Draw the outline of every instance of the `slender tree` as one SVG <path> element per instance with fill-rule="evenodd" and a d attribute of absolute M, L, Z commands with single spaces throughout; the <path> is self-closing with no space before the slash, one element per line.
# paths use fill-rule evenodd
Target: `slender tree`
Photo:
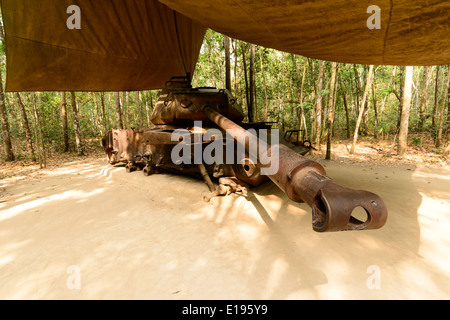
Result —
<path fill-rule="evenodd" d="M 128 128 L 130 124 L 130 115 L 128 101 L 128 92 L 124 91 L 122 93 L 122 119 L 124 128 Z"/>
<path fill-rule="evenodd" d="M 16 92 L 16 96 L 19 107 L 21 112 L 22 122 L 23 125 L 25 130 L 27 144 L 27 148 L 31 155 L 33 161 L 36 161 L 36 157 L 32 141 L 32 136 L 26 111 L 26 109 L 19 92 Z"/>
<path fill-rule="evenodd" d="M 435 86 L 434 97 L 434 102 L 432 114 L 432 126 L 434 129 L 436 122 L 436 113 L 438 109 L 438 105 L 439 101 L 438 97 L 439 95 L 439 76 L 440 66 L 436 66 Z"/>
<path fill-rule="evenodd" d="M 450 133 L 450 127 L 449 129 L 450 123 L 450 84 L 448 84 L 447 87 L 447 113 L 446 122 L 447 120 L 446 134 L 449 135 Z M 448 73 L 450 73 L 450 64 L 448 68 Z"/>
<path fill-rule="evenodd" d="M 331 160 L 331 139 L 333 128 L 335 108 L 335 94 L 336 79 L 338 67 L 336 62 L 332 62 L 332 72 L 330 82 L 330 90 L 328 106 L 328 126 L 327 139 L 326 160 Z"/>
<path fill-rule="evenodd" d="M 102 111 L 102 107 L 98 97 L 98 94 L 95 92 L 93 92 L 96 108 L 96 115 L 97 115 L 94 120 L 95 125 L 96 123 L 96 128 L 98 131 L 101 137 L 103 137 L 104 134 L 106 129 L 104 124 Z M 93 109 L 92 112 L 93 114 Z"/>
<path fill-rule="evenodd" d="M 425 114 L 427 106 L 427 93 L 429 77 L 429 71 L 430 67 L 426 66 L 423 69 L 422 85 L 422 89 L 420 97 L 419 116 L 418 128 L 419 130 L 423 130 L 423 128 L 425 120 Z"/>
<path fill-rule="evenodd" d="M 450 85 L 450 65 L 449 68 L 445 86 L 443 93 L 442 105 L 438 113 L 439 114 L 439 118 L 437 134 L 436 141 L 435 146 L 436 144 L 436 148 L 440 148 L 443 144 L 443 129 L 445 110 L 446 98 L 446 94 L 447 96 Z"/>
<path fill-rule="evenodd" d="M 400 78 L 399 89 L 399 93 L 394 89 L 393 91 L 397 98 L 399 102 L 397 124 L 397 133 L 401 125 L 402 112 L 403 108 L 402 109 L 403 101 L 404 86 L 405 78 L 405 68 L 406 67 L 402 66 L 400 68 Z"/>
<path fill-rule="evenodd" d="M 362 135 L 363 133 L 365 137 L 366 136 L 368 135 L 368 99 L 367 97 L 365 103 L 361 105 L 364 109 L 362 121 Z M 364 73 L 367 72 L 366 67 L 365 65 L 364 69 Z M 374 74 L 372 77 L 372 79 L 374 79 L 375 71 L 374 69 Z M 372 85 L 369 89 L 370 90 L 372 89 Z M 369 93 L 368 94 L 369 96 Z"/>
<path fill-rule="evenodd" d="M 108 115 L 105 102 L 105 92 L 101 92 L 100 94 L 100 98 L 103 121 L 105 132 L 109 131 L 110 129 L 108 117 Z"/>
<path fill-rule="evenodd" d="M 340 85 L 342 98 L 344 107 L 346 120 L 346 135 L 349 140 L 350 137 L 350 124 L 349 113 L 345 90 L 345 87 L 343 83 L 343 80 L 340 80 L 339 83 Z"/>
<path fill-rule="evenodd" d="M 44 139 L 42 131 L 42 123 L 40 115 L 38 109 L 38 105 L 41 106 L 42 104 L 41 94 L 39 92 L 33 95 L 33 116 L 35 125 L 34 127 L 36 143 L 38 157 L 39 163 L 41 169 L 47 166 L 45 146 Z M 37 94 L 37 98 L 36 97 Z"/>
<path fill-rule="evenodd" d="M 246 59 L 244 42 L 241 41 L 242 54 L 243 58 L 243 69 L 245 80 L 245 93 L 247 105 L 248 120 L 249 122 L 253 122 L 253 111 L 251 107 L 250 100 L 249 87 L 249 83 L 247 69 L 247 64 Z"/>
<path fill-rule="evenodd" d="M 249 100 L 250 104 L 249 109 L 249 116 L 251 112 L 251 118 L 252 118 L 251 122 L 256 122 L 257 120 L 257 113 L 255 101 L 255 50 L 255 46 L 254 44 L 250 44 L 250 56 L 249 77 L 250 81 L 249 90 Z"/>
<path fill-rule="evenodd" d="M 13 151 L 11 140 L 9 123 L 6 109 L 5 98 L 3 87 L 2 77 L 0 71 L 0 115 L 2 127 L 2 131 L 3 141 L 5 152 L 5 161 L 14 161 L 15 157 Z"/>
<path fill-rule="evenodd" d="M 324 72 L 324 61 L 320 60 L 319 61 L 319 70 L 317 86 L 316 97 L 316 118 L 315 143 L 319 151 L 321 148 L 320 144 L 321 142 L 321 135 L 322 113 L 322 100 L 323 92 L 322 92 Z"/>
<path fill-rule="evenodd" d="M 374 74 L 373 78 L 372 87 L 373 107 L 374 111 L 374 133 L 373 135 L 376 140 L 378 137 L 378 116 L 377 97 L 377 87 L 376 74 L 376 70 L 374 70 Z"/>
<path fill-rule="evenodd" d="M 63 133 L 63 139 L 64 145 L 63 152 L 69 152 L 70 147 L 69 142 L 68 117 L 67 119 L 67 103 L 66 92 L 62 92 L 61 116 L 61 120 Z"/>
<path fill-rule="evenodd" d="M 267 123 L 268 120 L 268 113 L 269 103 L 267 89 L 266 77 L 265 74 L 263 60 L 263 50 L 264 49 L 260 48 L 259 53 L 260 58 L 261 76 L 263 80 L 264 95 L 265 101 L 265 118 L 264 118 Z"/>
<path fill-rule="evenodd" d="M 410 111 L 412 93 L 413 73 L 413 66 L 409 66 L 405 68 L 405 79 L 403 91 L 402 113 L 399 131 L 398 148 L 398 155 L 402 156 L 406 155 L 407 151 L 407 145 L 408 131 Z"/>
<path fill-rule="evenodd" d="M 153 109 L 153 96 L 152 91 L 148 91 L 148 95 L 146 100 L 145 98 L 146 113 L 147 119 L 147 124 L 148 128 L 151 128 L 151 115 L 150 110 Z"/>
<path fill-rule="evenodd" d="M 143 122 L 144 114 L 142 104 L 141 92 L 139 91 L 137 91 L 136 94 L 136 102 L 138 110 L 137 110 L 139 114 L 139 128 L 143 128 Z"/>
<path fill-rule="evenodd" d="M 224 41 L 225 61 L 225 83 L 226 89 L 230 91 L 231 93 L 231 67 L 230 48 L 230 39 L 229 37 L 225 35 L 224 37 Z"/>
<path fill-rule="evenodd" d="M 99 97 L 100 95 L 100 102 L 98 96 L 95 92 L 94 95 L 95 99 L 97 108 L 98 124 L 100 132 L 100 135 L 103 136 L 105 132 L 106 132 L 110 129 L 109 128 L 107 120 L 106 108 L 105 101 L 104 92 L 100 92 Z"/>
<path fill-rule="evenodd" d="M 120 98 L 120 94 L 119 92 L 115 92 L 114 94 L 115 100 L 115 105 L 116 117 L 117 125 L 119 129 L 123 129 L 124 128 L 123 121 L 121 105 Z"/>
<path fill-rule="evenodd" d="M 76 96 L 74 92 L 71 92 L 71 100 L 73 116 L 73 122 L 75 133 L 75 138 L 77 153 L 80 156 L 84 155 L 83 148 L 81 140 L 79 124 L 78 113 L 77 109 Z"/>
<path fill-rule="evenodd" d="M 307 65 L 308 64 L 304 63 L 303 68 L 303 70 L 300 83 L 300 71 L 298 67 L 296 61 L 295 56 L 293 53 L 291 56 L 293 63 L 295 72 L 296 70 L 297 78 L 297 91 L 299 106 L 297 109 L 297 115 L 299 127 L 299 130 L 304 130 L 305 137 L 306 136 L 308 136 L 308 132 L 306 122 L 305 112 L 303 104 L 304 102 L 304 87 L 306 75 L 306 69 Z"/>
<path fill-rule="evenodd" d="M 373 72 L 374 66 L 370 64 L 369 70 L 367 75 L 367 79 L 365 88 L 360 107 L 353 139 L 352 145 L 350 150 L 350 154 L 354 154 L 358 137 L 359 128 L 360 126 L 364 111 L 364 104 L 365 104 L 369 89 L 371 86 Z"/>
<path fill-rule="evenodd" d="M 354 96 L 355 106 L 355 110 L 354 108 L 356 118 L 358 117 L 360 108 L 360 103 L 361 85 L 362 87 L 361 80 L 362 82 L 361 76 L 358 71 L 357 68 L 356 64 L 353 65 L 353 66 L 355 85 Z"/>

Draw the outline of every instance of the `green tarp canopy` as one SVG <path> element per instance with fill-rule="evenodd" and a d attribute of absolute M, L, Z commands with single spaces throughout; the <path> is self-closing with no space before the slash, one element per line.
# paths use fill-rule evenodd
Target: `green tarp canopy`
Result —
<path fill-rule="evenodd" d="M 450 2 L 431 0 L 408 1 L 404 0 L 296 0 L 105 0 L 0 0 L 6 36 L 7 70 L 7 91 L 116 91 L 154 89 L 162 88 L 170 77 L 193 73 L 207 27 L 237 39 L 263 46 L 318 59 L 348 63 L 384 65 L 437 65 L 450 64 Z M 74 5 L 79 8 L 79 12 L 67 9 Z"/>

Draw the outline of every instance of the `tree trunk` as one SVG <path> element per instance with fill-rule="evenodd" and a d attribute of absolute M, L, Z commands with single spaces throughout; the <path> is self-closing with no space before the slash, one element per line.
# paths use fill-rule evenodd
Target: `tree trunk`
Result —
<path fill-rule="evenodd" d="M 445 136 L 447 137 L 447 141 L 450 137 L 450 84 L 448 84 L 447 89 L 447 113 L 446 122 L 447 120 L 446 131 Z M 448 73 L 450 73 L 450 64 L 448 68 Z"/>
<path fill-rule="evenodd" d="M 335 106 L 335 98 L 334 100 L 336 83 L 337 67 L 337 63 L 333 61 L 332 66 L 332 71 L 330 83 L 330 90 L 328 108 L 328 128 L 327 139 L 326 160 L 331 160 L 331 139 L 333 127 L 334 120 Z"/>
<path fill-rule="evenodd" d="M 19 92 L 16 92 L 16 96 L 17 100 L 21 113 L 22 120 L 26 135 L 27 144 L 27 148 L 30 153 L 32 157 L 32 161 L 36 161 L 36 157 L 32 141 L 32 136 L 26 111 L 26 110 L 20 95 Z"/>
<path fill-rule="evenodd" d="M 62 96 L 61 115 L 61 119 L 63 134 L 64 147 L 63 152 L 69 152 L 70 147 L 69 140 L 68 120 L 67 115 L 67 105 L 66 92 L 62 92 Z"/>
<path fill-rule="evenodd" d="M 399 129 L 401 124 L 403 100 L 405 76 L 405 67 L 401 66 L 403 67 L 400 67 L 400 94 L 398 95 L 394 89 L 394 92 L 399 101 L 398 115 L 397 122 L 397 127 L 399 131 Z"/>
<path fill-rule="evenodd" d="M 225 35 L 224 38 L 225 61 L 225 85 L 227 90 L 231 92 L 231 68 L 230 49 L 230 39 L 229 37 Z"/>
<path fill-rule="evenodd" d="M 120 94 L 119 92 L 115 92 L 114 95 L 115 100 L 116 118 L 116 124 L 119 129 L 123 129 L 124 128 L 123 121 L 121 106 L 120 99 Z"/>
<path fill-rule="evenodd" d="M 402 113 L 399 131 L 398 148 L 398 155 L 402 156 L 406 155 L 407 151 L 407 143 L 409 120 L 412 93 L 413 71 L 413 66 L 408 66 L 405 70 L 405 79 L 403 91 Z"/>
<path fill-rule="evenodd" d="M 104 134 L 102 122 L 102 115 L 101 108 L 97 93 L 96 92 L 92 92 L 92 93 L 94 97 L 96 109 L 96 116 L 95 116 L 92 108 L 91 111 L 92 109 L 93 122 L 95 125 L 96 131 L 96 135 L 98 130 L 99 133 L 101 138 L 102 136 L 103 138 Z"/>
<path fill-rule="evenodd" d="M 84 155 L 83 149 L 81 141 L 79 123 L 77 107 L 76 100 L 76 96 L 74 92 L 71 92 L 71 100 L 73 116 L 73 121 L 75 133 L 75 137 L 77 153 L 80 156 Z"/>
<path fill-rule="evenodd" d="M 439 84 L 439 76 L 440 66 L 436 66 L 435 88 L 434 100 L 434 104 L 432 114 L 432 126 L 434 129 L 436 122 L 436 112 L 438 108 L 438 104 L 439 100 L 438 98 Z"/>
<path fill-rule="evenodd" d="M 265 97 L 265 119 L 264 121 L 268 122 L 268 106 L 269 108 L 267 89 L 266 80 L 264 70 L 263 59 L 262 55 L 262 51 L 261 47 L 259 51 L 261 70 L 261 75 L 263 80 L 263 84 Z"/>
<path fill-rule="evenodd" d="M 2 127 L 2 131 L 3 141 L 5 152 L 5 161 L 14 161 L 15 157 L 13 152 L 10 134 L 10 130 L 8 118 L 6 108 L 5 97 L 3 89 L 3 86 L 1 74 L 0 72 L 0 115 Z"/>
<path fill-rule="evenodd" d="M 105 93 L 103 92 L 101 92 L 100 95 L 100 99 L 102 115 L 102 121 L 104 126 L 105 132 L 108 132 L 110 128 L 109 127 L 109 123 L 106 111 L 105 100 L 105 96 L 104 98 Z"/>
<path fill-rule="evenodd" d="M 238 63 L 237 46 L 237 40 L 231 42 L 232 46 L 234 55 L 234 92 L 236 96 L 238 93 L 238 89 L 237 91 L 238 85 L 238 79 L 240 79 L 240 74 L 239 77 L 237 76 L 238 72 L 237 73 L 238 67 Z"/>
<path fill-rule="evenodd" d="M 345 90 L 345 85 L 344 87 L 343 81 L 339 81 L 341 89 L 342 97 L 345 111 L 346 123 L 346 134 L 348 139 L 350 139 L 350 129 L 349 112 L 348 107 Z"/>
<path fill-rule="evenodd" d="M 355 105 L 355 110 L 354 108 L 356 118 L 358 117 L 360 108 L 360 100 L 361 88 L 362 84 L 360 82 L 360 76 L 355 64 L 353 65 L 353 69 L 355 76 L 355 84 L 356 90 L 354 90 L 355 95 L 354 99 Z"/>
<path fill-rule="evenodd" d="M 122 119 L 124 128 L 129 128 L 130 122 L 130 121 L 129 117 L 130 113 L 128 109 L 128 92 L 124 91 L 122 93 Z"/>
<path fill-rule="evenodd" d="M 419 130 L 423 130 L 423 128 L 425 121 L 425 115 L 427 104 L 427 94 L 429 75 L 429 68 L 430 67 L 426 66 L 423 68 L 422 89 L 422 90 L 420 98 L 419 117 L 418 128 Z"/>
<path fill-rule="evenodd" d="M 447 124 L 450 125 L 450 84 L 447 88 Z M 450 74 L 450 66 L 449 64 L 448 71 Z M 447 126 L 447 133 L 449 129 L 450 130 L 449 126 Z"/>
<path fill-rule="evenodd" d="M 439 116 L 438 131 L 436 141 L 436 148 L 440 148 L 443 144 L 443 128 L 445 111 L 446 97 L 447 94 L 450 86 L 450 64 L 449 67 L 446 84 L 443 93 L 442 105 L 440 109 Z"/>
<path fill-rule="evenodd" d="M 300 128 L 302 131 L 302 125 L 304 131 L 305 137 L 308 137 L 308 131 L 307 126 L 305 113 L 303 104 L 304 98 L 304 83 L 306 76 L 306 64 L 304 64 L 304 68 L 303 70 L 301 86 L 300 91 L 300 97 L 299 97 L 301 116 L 301 123 Z"/>
<path fill-rule="evenodd" d="M 250 80 L 249 93 L 250 94 L 249 99 L 250 103 L 249 114 L 250 116 L 250 111 L 251 109 L 252 121 L 250 122 L 256 122 L 258 121 L 257 116 L 257 111 L 255 107 L 255 62 L 254 64 L 255 56 L 255 46 L 254 44 L 250 44 L 250 59 L 249 76 Z"/>
<path fill-rule="evenodd" d="M 241 40 L 241 44 L 243 59 L 243 68 L 245 80 L 245 91 L 247 106 L 248 121 L 251 122 L 253 122 L 253 117 L 252 110 L 250 102 L 249 89 L 249 84 L 247 70 L 247 65 L 246 60 L 244 43 Z"/>
<path fill-rule="evenodd" d="M 366 99 L 365 103 L 360 106 L 364 108 L 364 110 L 362 122 L 362 130 L 361 130 L 363 135 L 366 136 L 368 135 L 368 99 Z M 366 68 L 364 68 L 364 72 L 366 72 Z M 370 89 L 368 90 L 371 90 L 371 86 Z M 375 75 L 375 72 L 374 73 Z"/>
<path fill-rule="evenodd" d="M 373 135 L 376 140 L 378 137 L 378 116 L 377 97 L 376 78 L 376 72 L 374 72 L 374 74 L 372 86 L 373 106 L 374 110 L 374 133 Z"/>
<path fill-rule="evenodd" d="M 140 91 L 136 91 L 136 102 L 139 115 L 139 128 L 142 129 L 143 127 L 143 121 L 144 115 L 142 105 L 141 93 Z"/>
<path fill-rule="evenodd" d="M 40 116 L 38 110 L 38 104 L 37 100 L 39 101 L 39 105 L 41 105 L 41 98 L 39 93 L 37 93 L 38 97 L 38 99 L 36 99 L 36 94 L 33 93 L 33 115 L 35 122 L 35 133 L 37 150 L 40 167 L 41 169 L 46 167 L 46 157 L 45 146 L 42 131 Z"/>
<path fill-rule="evenodd" d="M 317 147 L 317 148 L 320 152 L 321 147 L 320 145 L 321 139 L 321 135 L 322 113 L 322 97 L 323 93 L 322 92 L 324 72 L 324 62 L 323 60 L 319 60 L 319 70 L 317 86 L 316 99 L 316 122 L 315 143 Z"/>
<path fill-rule="evenodd" d="M 152 91 L 149 91 L 148 99 L 146 99 L 146 106 L 147 124 L 148 128 L 151 128 L 151 116 L 150 109 L 153 109 L 153 98 Z M 150 106 L 149 104 L 150 101 Z"/>
<path fill-rule="evenodd" d="M 294 54 L 292 54 L 292 58 L 294 66 L 295 71 L 296 70 L 298 81 L 297 91 L 299 106 L 299 108 L 297 108 L 297 115 L 299 126 L 299 130 L 304 130 L 304 134 L 306 138 L 308 136 L 308 132 L 306 122 L 305 114 L 303 104 L 304 89 L 304 85 L 306 74 L 306 63 L 304 64 L 302 76 L 301 80 L 301 84 L 299 81 L 300 81 L 300 71 L 297 66 Z"/>
<path fill-rule="evenodd" d="M 366 85 L 362 99 L 361 107 L 360 107 L 358 116 L 352 144 L 350 152 L 350 154 L 354 154 L 356 145 L 357 142 L 359 129 L 364 111 L 364 107 L 363 107 L 366 101 L 368 91 L 371 85 L 372 79 L 373 70 L 374 66 L 370 64 L 369 70 L 367 76 L 367 80 Z"/>

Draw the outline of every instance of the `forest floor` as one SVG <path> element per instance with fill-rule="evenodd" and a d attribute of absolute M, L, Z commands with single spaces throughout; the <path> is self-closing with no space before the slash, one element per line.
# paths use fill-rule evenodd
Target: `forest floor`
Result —
<path fill-rule="evenodd" d="M 332 148 L 332 160 L 337 160 L 346 163 L 365 163 L 370 162 L 378 165 L 397 166 L 413 166 L 444 167 L 450 165 L 450 157 L 442 155 L 443 150 L 436 150 L 432 139 L 421 136 L 410 140 L 407 154 L 402 157 L 397 154 L 397 144 L 390 141 L 383 140 L 375 141 L 371 138 L 363 138 L 358 141 L 354 154 L 350 154 L 352 140 L 343 140 L 333 143 Z M 320 151 L 315 151 L 310 155 L 314 159 L 324 159 L 327 146 L 323 144 Z M 417 145 L 412 146 L 414 141 L 421 141 Z"/>
<path fill-rule="evenodd" d="M 342 141 L 333 145 L 332 161 L 323 160 L 326 147 L 307 156 L 322 164 L 330 177 L 343 186 L 370 191 L 381 195 L 389 210 L 388 222 L 382 229 L 358 232 L 316 233 L 311 228 L 311 209 L 306 205 L 292 202 L 271 182 L 254 189 L 248 198 L 235 195 L 214 199 L 208 204 L 201 200 L 207 189 L 202 181 L 180 176 L 165 174 L 144 177 L 141 172 L 127 173 L 122 166 L 109 166 L 99 147 L 91 147 L 87 156 L 79 157 L 74 154 L 57 154 L 47 159 L 47 169 L 23 160 L 0 165 L 0 299 L 450 299 L 450 170 L 448 160 L 424 146 L 410 147 L 407 157 L 399 158 L 392 143 L 360 140 L 354 155 L 348 153 L 352 141 Z"/>
<path fill-rule="evenodd" d="M 368 162 L 379 165 L 396 166 L 423 166 L 439 168 L 450 165 L 450 156 L 446 157 L 442 155 L 442 149 L 438 154 L 431 139 L 422 137 L 420 137 L 421 145 L 409 146 L 407 155 L 403 157 L 397 156 L 397 145 L 391 141 L 367 139 L 363 138 L 359 140 L 354 154 L 350 154 L 350 150 L 352 142 L 350 139 L 344 140 L 339 140 L 333 143 L 332 148 L 332 161 L 337 161 L 341 163 L 345 163 L 364 164 Z M 77 156 L 75 152 L 67 153 L 60 153 L 54 152 L 47 158 L 47 167 L 41 170 L 39 164 L 28 159 L 24 159 L 8 163 L 0 162 L 0 188 L 2 183 L 5 183 L 7 178 L 10 181 L 34 178 L 47 175 L 46 173 L 56 168 L 79 164 L 103 157 L 104 154 L 99 141 L 94 140 L 85 145 L 86 155 L 81 157 Z M 306 157 L 316 160 L 325 159 L 326 145 L 322 143 L 321 150 L 312 151 Z"/>

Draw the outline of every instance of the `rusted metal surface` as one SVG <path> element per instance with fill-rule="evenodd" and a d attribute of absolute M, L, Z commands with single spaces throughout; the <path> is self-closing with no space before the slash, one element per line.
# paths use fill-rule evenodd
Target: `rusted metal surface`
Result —
<path fill-rule="evenodd" d="M 216 190 L 214 185 L 212 181 L 204 164 L 203 163 L 199 163 L 201 164 L 198 164 L 200 172 L 201 175 L 209 189 L 211 193 L 215 192 Z"/>
<path fill-rule="evenodd" d="M 312 209 L 312 223 L 314 231 L 323 232 L 330 231 L 376 229 L 384 225 L 387 218 L 387 209 L 382 199 L 371 192 L 346 188 L 337 184 L 327 176 L 323 167 L 318 163 L 307 159 L 294 150 L 305 154 L 310 148 L 296 148 L 285 141 L 278 144 L 271 145 L 246 129 L 255 128 L 271 128 L 266 124 L 245 124 L 240 122 L 244 117 L 227 90 L 208 89 L 192 89 L 175 81 L 162 92 L 151 119 L 157 126 L 153 129 L 135 129 L 113 130 L 106 134 L 102 142 L 110 164 L 125 163 L 127 172 L 141 170 L 145 176 L 167 171 L 202 178 L 210 190 L 210 194 L 204 198 L 208 201 L 215 196 L 223 196 L 233 193 L 247 195 L 249 186 L 257 186 L 270 179 L 294 202 L 306 202 Z M 213 141 L 221 143 L 223 159 L 218 163 L 207 164 L 193 161 L 188 163 L 174 161 L 171 154 L 175 147 L 184 144 L 188 149 L 193 160 L 196 149 L 205 150 Z M 226 163 L 227 145 L 231 143 L 226 137 L 225 130 L 233 131 L 233 139 L 244 148 L 245 154 L 240 163 Z M 262 169 L 267 168 L 267 159 L 271 159 L 277 154 L 278 170 L 266 176 L 261 173 Z M 205 137 L 205 132 L 212 127 L 222 133 L 222 141 Z M 172 139 L 176 129 L 182 129 L 191 138 L 188 143 L 181 139 Z M 363 207 L 368 218 L 358 220 L 351 215 L 356 207 Z M 266 153 L 258 154 L 250 146 L 258 145 Z M 206 127 L 195 127 L 196 121 L 206 122 Z M 213 180 L 219 183 L 216 188 Z"/>
<path fill-rule="evenodd" d="M 174 146 L 181 142 L 170 140 L 175 129 L 165 127 L 163 130 L 158 128 L 139 130 L 135 129 L 113 130 L 106 134 L 103 140 L 103 144 L 107 158 L 110 164 L 125 163 L 127 172 L 132 172 L 142 169 L 144 175 L 149 175 L 167 171 L 205 179 L 205 170 L 208 175 L 213 178 L 228 177 L 236 177 L 247 184 L 254 186 L 260 185 L 269 178 L 260 175 L 258 167 L 246 162 L 239 164 L 226 164 L 225 159 L 219 164 L 185 164 L 173 163 L 171 155 Z M 199 133 L 198 128 L 192 126 L 183 128 L 190 133 L 192 137 L 191 141 L 194 141 L 194 135 Z M 202 143 L 202 151 L 211 142 L 207 140 Z M 223 141 L 223 151 L 224 157 L 226 157 L 226 141 Z M 192 155 L 194 152 L 194 142 L 190 145 Z M 208 128 L 202 128 L 202 132 Z M 209 189 L 212 185 L 208 184 Z"/>
<path fill-rule="evenodd" d="M 162 90 L 152 116 L 151 120 L 155 125 L 174 124 L 178 123 L 183 124 L 189 121 L 207 121 L 208 119 L 202 111 L 202 107 L 207 105 L 227 116 L 227 117 L 236 121 L 242 121 L 244 117 L 238 106 L 226 90 L 221 90 L 209 88 L 188 90 L 184 89 Z"/>
<path fill-rule="evenodd" d="M 268 177 L 282 189 L 291 200 L 298 202 L 306 202 L 312 209 L 313 223 L 313 229 L 318 232 L 348 230 L 352 230 L 375 229 L 380 228 L 385 224 L 387 217 L 387 208 L 382 199 L 377 195 L 367 191 L 350 189 L 339 185 L 327 176 L 323 167 L 319 164 L 294 153 L 289 149 L 284 146 L 279 146 L 280 162 L 278 174 Z M 367 218 L 363 221 L 358 220 L 351 215 L 357 207 L 363 207 L 367 214 Z"/>
<path fill-rule="evenodd" d="M 283 145 L 277 145 L 277 151 L 279 155 L 279 169 L 277 173 L 268 177 L 294 202 L 305 202 L 313 209 L 313 229 L 318 232 L 333 231 L 374 229 L 381 228 L 387 220 L 387 208 L 382 199 L 377 195 L 367 191 L 349 189 L 339 185 L 328 177 L 323 167 L 318 163 L 307 159 Z M 205 106 L 204 111 L 209 119 L 224 129 L 231 129 L 244 134 L 244 129 L 232 121 L 211 108 Z M 367 212 L 367 219 L 361 221 L 351 216 L 356 207 L 361 207 Z M 254 138 L 258 142 L 246 141 L 245 145 L 246 149 L 252 143 L 266 144 L 255 136 Z M 270 154 L 273 146 L 267 149 Z"/>

